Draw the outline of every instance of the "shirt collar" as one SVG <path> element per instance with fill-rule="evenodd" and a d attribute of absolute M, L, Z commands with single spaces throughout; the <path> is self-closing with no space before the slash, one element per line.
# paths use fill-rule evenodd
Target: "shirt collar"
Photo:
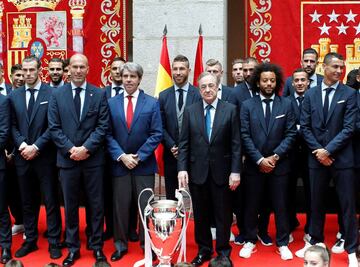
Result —
<path fill-rule="evenodd" d="M 216 98 L 211 104 L 212 107 L 216 110 L 218 102 L 218 98 Z M 207 104 L 203 99 L 203 107 L 204 109 L 210 104 Z"/>
<path fill-rule="evenodd" d="M 41 84 L 41 82 L 39 82 L 33 87 L 29 87 L 26 83 L 25 86 L 25 90 L 28 90 L 30 88 L 37 90 L 40 90 Z"/>
<path fill-rule="evenodd" d="M 221 91 L 223 86 L 222 85 L 220 82 L 219 87 L 219 91 Z"/>
<path fill-rule="evenodd" d="M 335 90 L 336 90 L 340 82 L 341 81 L 338 81 L 332 85 L 330 86 L 326 85 L 324 82 L 324 80 L 321 85 L 321 89 L 324 90 L 330 87 L 334 89 Z"/>
<path fill-rule="evenodd" d="M 139 87 L 133 94 L 132 93 L 133 98 L 138 98 L 140 91 Z M 126 97 L 130 95 L 125 91 L 127 90 L 124 90 L 124 94 L 123 92 L 124 96 L 125 99 Z"/>
<path fill-rule="evenodd" d="M 263 99 L 267 99 L 267 98 L 260 93 L 260 95 L 259 93 L 261 101 L 265 100 Z M 274 102 L 275 97 L 275 93 L 269 98 L 268 99 L 272 99 Z"/>
<path fill-rule="evenodd" d="M 58 85 L 54 85 L 52 81 L 50 81 L 50 86 L 53 87 L 57 87 L 55 88 L 60 87 L 64 85 L 64 81 L 62 79 L 61 81 Z"/>
<path fill-rule="evenodd" d="M 123 89 L 123 85 L 122 84 L 118 85 L 117 85 L 113 82 L 112 81 L 111 88 L 112 89 L 114 89 L 116 87 L 121 87 L 119 88 Z"/>
<path fill-rule="evenodd" d="M 299 95 L 295 90 L 294 95 L 294 96 L 296 100 L 298 97 L 304 97 L 304 93 L 303 95 Z"/>
<path fill-rule="evenodd" d="M 82 88 L 84 91 L 85 89 L 86 91 L 87 83 L 85 80 L 84 83 L 80 86 L 79 87 Z M 71 81 L 71 86 L 74 91 L 79 86 L 77 86 L 72 82 Z"/>
<path fill-rule="evenodd" d="M 310 78 L 309 76 L 309 81 L 311 79 L 313 81 L 317 81 L 317 75 L 315 72 Z"/>
<path fill-rule="evenodd" d="M 187 82 L 183 87 L 180 88 L 182 89 L 186 92 L 188 91 L 189 87 L 189 82 Z M 175 83 L 174 85 L 175 91 L 179 89 L 180 87 L 178 87 Z"/>

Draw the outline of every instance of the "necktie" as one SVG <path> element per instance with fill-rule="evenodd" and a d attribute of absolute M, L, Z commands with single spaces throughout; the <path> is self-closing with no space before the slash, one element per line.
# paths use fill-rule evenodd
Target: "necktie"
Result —
<path fill-rule="evenodd" d="M 211 117 L 210 110 L 212 109 L 212 105 L 208 105 L 206 108 L 205 123 L 206 132 L 208 137 L 209 142 L 210 141 L 211 133 Z"/>
<path fill-rule="evenodd" d="M 268 128 L 271 115 L 270 102 L 271 104 L 272 99 L 264 99 L 263 102 L 265 102 L 266 106 L 265 113 L 265 117 L 266 127 Z"/>
<path fill-rule="evenodd" d="M 324 102 L 323 109 L 324 120 L 326 121 L 327 119 L 329 107 L 329 95 L 333 89 L 332 87 L 328 87 L 330 88 L 326 88 L 326 93 Z"/>
<path fill-rule="evenodd" d="M 302 103 L 304 99 L 304 97 L 302 96 L 298 96 L 296 99 L 298 100 L 299 105 L 298 106 L 300 111 L 302 108 Z"/>
<path fill-rule="evenodd" d="M 112 88 L 115 90 L 115 96 L 119 94 L 119 93 L 122 88 L 117 86 L 117 87 Z"/>
<path fill-rule="evenodd" d="M 179 92 L 178 105 L 178 109 L 181 110 L 183 106 L 183 92 L 184 90 L 180 88 L 177 90 Z"/>
<path fill-rule="evenodd" d="M 134 96 L 129 95 L 127 96 L 128 100 L 127 110 L 126 119 L 128 129 L 130 129 L 133 117 L 133 108 L 132 97 Z"/>
<path fill-rule="evenodd" d="M 35 89 L 29 88 L 30 89 L 26 89 L 30 92 L 30 97 L 29 99 L 27 113 L 28 111 L 28 118 L 30 118 L 32 114 L 33 109 L 35 102 L 35 98 L 34 93 L 35 95 Z"/>
<path fill-rule="evenodd" d="M 82 90 L 82 88 L 80 87 L 78 87 L 75 89 L 76 93 L 74 99 L 75 108 L 76 112 L 78 118 L 80 119 L 81 108 L 81 104 L 80 93 Z"/>

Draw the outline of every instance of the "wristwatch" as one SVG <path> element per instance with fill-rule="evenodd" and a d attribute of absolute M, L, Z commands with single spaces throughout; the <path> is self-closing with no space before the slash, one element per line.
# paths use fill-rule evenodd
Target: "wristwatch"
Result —
<path fill-rule="evenodd" d="M 278 161 L 280 158 L 278 154 L 275 154 L 273 155 L 276 161 Z"/>

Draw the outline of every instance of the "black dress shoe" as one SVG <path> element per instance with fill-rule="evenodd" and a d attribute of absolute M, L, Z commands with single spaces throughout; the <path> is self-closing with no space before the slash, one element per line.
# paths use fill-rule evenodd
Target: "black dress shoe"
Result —
<path fill-rule="evenodd" d="M 61 257 L 62 257 L 61 249 L 60 248 L 58 244 L 51 244 L 50 246 L 49 244 L 49 249 L 48 249 L 50 256 L 51 259 L 57 259 Z"/>
<path fill-rule="evenodd" d="M 192 260 L 191 264 L 193 264 L 195 266 L 200 266 L 205 262 L 210 260 L 211 258 L 211 254 L 199 254 Z"/>
<path fill-rule="evenodd" d="M 0 263 L 1 262 L 2 264 L 6 264 L 10 259 L 11 261 L 12 256 L 11 255 L 11 250 L 7 248 L 4 248 L 2 251 Z"/>
<path fill-rule="evenodd" d="M 16 251 L 15 255 L 18 259 L 19 258 L 23 257 L 34 251 L 38 250 L 38 246 L 34 243 L 30 243 L 26 242 L 24 243 L 23 243 L 21 247 Z"/>
<path fill-rule="evenodd" d="M 137 232 L 136 231 L 134 232 L 130 232 L 129 234 L 129 238 L 128 236 L 129 241 L 134 242 L 140 241 L 139 240 L 139 236 Z"/>
<path fill-rule="evenodd" d="M 75 261 L 79 259 L 80 257 L 80 253 L 78 252 L 69 252 L 69 253 L 66 258 L 65 258 L 63 262 L 63 266 L 65 266 L 65 267 L 74 265 Z"/>
<path fill-rule="evenodd" d="M 96 260 L 96 262 L 105 261 L 107 261 L 107 259 L 102 250 L 100 249 L 98 250 L 94 250 L 93 253 L 94 257 Z"/>
<path fill-rule="evenodd" d="M 128 251 L 126 250 L 122 251 L 116 250 L 111 256 L 111 261 L 114 261 L 112 262 L 120 260 L 125 254 L 127 254 Z"/>

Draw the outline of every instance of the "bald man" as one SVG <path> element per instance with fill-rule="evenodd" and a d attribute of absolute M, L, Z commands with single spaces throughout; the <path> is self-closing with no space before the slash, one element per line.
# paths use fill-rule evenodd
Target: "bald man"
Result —
<path fill-rule="evenodd" d="M 69 253 L 63 262 L 63 266 L 72 266 L 80 256 L 79 223 L 78 215 L 79 203 L 79 193 L 81 185 L 85 185 L 83 189 L 86 194 L 91 221 L 91 233 L 89 241 L 89 246 L 93 251 L 96 262 L 107 260 L 102 250 L 103 244 L 102 238 L 103 226 L 103 182 L 104 144 L 105 134 L 108 130 L 109 118 L 106 96 L 104 91 L 90 84 L 86 80 L 89 69 L 88 61 L 85 55 L 75 54 L 70 59 L 70 70 L 72 81 L 54 92 L 49 108 L 49 126 L 52 138 L 57 147 L 57 165 L 60 169 L 60 180 L 64 195 L 66 230 L 66 241 Z"/>

